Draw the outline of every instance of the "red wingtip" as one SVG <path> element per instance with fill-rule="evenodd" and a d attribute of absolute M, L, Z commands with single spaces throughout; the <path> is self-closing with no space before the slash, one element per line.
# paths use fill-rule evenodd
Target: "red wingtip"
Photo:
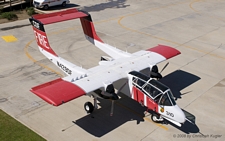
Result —
<path fill-rule="evenodd" d="M 79 97 L 85 94 L 86 93 L 83 89 L 76 85 L 69 82 L 62 80 L 64 79 L 59 78 L 59 79 L 54 80 L 43 84 L 32 88 L 30 91 L 32 92 L 50 104 L 55 105 L 53 106 L 58 106 L 69 101 Z"/>
<path fill-rule="evenodd" d="M 181 52 L 176 49 L 169 46 L 162 45 L 158 45 L 158 46 L 151 48 L 147 49 L 147 51 L 149 51 L 157 53 L 163 56 L 167 59 L 171 58 L 177 55 L 181 54 Z"/>

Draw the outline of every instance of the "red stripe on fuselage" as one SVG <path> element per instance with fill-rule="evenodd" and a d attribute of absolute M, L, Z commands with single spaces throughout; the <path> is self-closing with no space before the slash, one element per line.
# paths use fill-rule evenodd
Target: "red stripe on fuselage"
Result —
<path fill-rule="evenodd" d="M 135 100 L 140 103 L 144 105 L 144 96 L 143 92 L 142 92 L 137 88 L 134 86 L 133 87 L 134 100 Z M 146 106 L 146 105 L 145 104 L 145 106 Z"/>
<path fill-rule="evenodd" d="M 154 52 L 159 54 L 163 56 L 167 59 L 168 59 L 180 54 L 181 52 L 174 48 L 167 46 L 163 45 L 159 45 L 157 46 L 146 50 L 149 51 Z"/>
<path fill-rule="evenodd" d="M 145 94 L 138 88 L 134 86 L 133 87 L 133 99 L 140 103 L 144 105 L 145 102 L 144 101 L 145 99 L 144 98 Z M 146 95 L 146 105 L 144 106 L 149 107 L 147 108 L 156 112 L 158 112 L 158 104 L 152 99 Z"/>
<path fill-rule="evenodd" d="M 158 105 L 154 100 L 147 96 L 147 105 L 148 109 L 150 109 L 154 111 L 158 112 Z"/>

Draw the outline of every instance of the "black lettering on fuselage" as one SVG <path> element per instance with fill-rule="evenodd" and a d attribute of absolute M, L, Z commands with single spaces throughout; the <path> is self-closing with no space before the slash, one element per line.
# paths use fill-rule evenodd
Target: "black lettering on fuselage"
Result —
<path fill-rule="evenodd" d="M 64 71 L 70 75 L 72 74 L 72 71 L 62 64 L 57 61 L 57 65 Z"/>

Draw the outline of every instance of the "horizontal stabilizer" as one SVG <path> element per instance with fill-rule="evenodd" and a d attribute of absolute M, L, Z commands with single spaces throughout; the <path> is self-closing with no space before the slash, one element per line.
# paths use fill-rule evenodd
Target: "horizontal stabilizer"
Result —
<path fill-rule="evenodd" d="M 45 25 L 59 22 L 75 19 L 85 17 L 89 16 L 88 15 L 84 13 L 79 11 L 76 9 L 70 9 L 68 10 L 57 12 L 46 14 L 38 14 L 33 16 L 33 18 L 37 20 L 43 24 Z"/>
<path fill-rule="evenodd" d="M 50 104 L 55 105 L 53 106 L 58 106 L 69 101 L 79 97 L 85 94 L 85 91 L 83 90 L 78 86 L 74 84 L 63 80 L 64 79 L 59 78 L 59 79 L 54 80 L 43 84 L 32 88 L 30 91 L 34 93 L 41 98 Z"/>

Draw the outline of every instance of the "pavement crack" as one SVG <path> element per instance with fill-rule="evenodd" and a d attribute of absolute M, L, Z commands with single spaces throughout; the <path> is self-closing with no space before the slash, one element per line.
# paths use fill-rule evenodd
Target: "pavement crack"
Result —
<path fill-rule="evenodd" d="M 13 29 L 20 28 L 27 26 L 30 26 L 32 24 L 25 24 L 23 25 L 19 25 L 7 27 L 1 28 L 0 30 L 4 31 Z"/>
<path fill-rule="evenodd" d="M 141 139 L 141 141 L 148 137 L 148 136 L 158 129 L 160 127 L 158 127 L 156 128 L 148 134 Z"/>

